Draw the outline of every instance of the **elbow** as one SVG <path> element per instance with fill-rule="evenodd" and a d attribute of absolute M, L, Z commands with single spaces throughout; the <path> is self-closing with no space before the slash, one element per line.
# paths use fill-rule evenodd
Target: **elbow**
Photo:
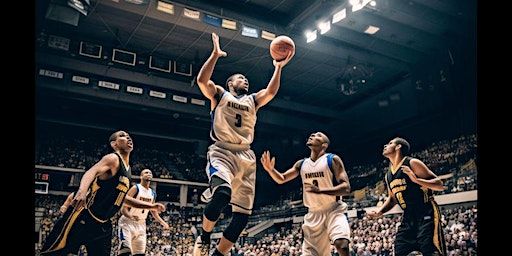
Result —
<path fill-rule="evenodd" d="M 444 184 L 442 180 L 440 180 L 439 179 L 437 188 L 438 190 L 436 191 L 443 191 L 448 187 L 444 186 Z"/>
<path fill-rule="evenodd" d="M 199 76 L 196 80 L 198 85 L 202 87 L 205 87 L 206 86 L 208 81 L 206 80 L 207 81 L 203 81 L 206 79 L 200 79 L 200 78 Z"/>
<path fill-rule="evenodd" d="M 341 195 L 347 195 L 351 193 L 351 189 L 350 185 L 345 186 L 347 187 L 342 188 L 340 192 L 341 192 Z"/>

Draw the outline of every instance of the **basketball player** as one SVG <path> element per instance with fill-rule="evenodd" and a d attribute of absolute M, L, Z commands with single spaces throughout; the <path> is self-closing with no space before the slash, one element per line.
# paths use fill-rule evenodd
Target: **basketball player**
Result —
<path fill-rule="evenodd" d="M 385 202 L 378 210 L 368 212 L 368 215 L 373 218 L 379 217 L 391 209 L 397 202 L 403 211 L 402 222 L 397 231 L 394 248 L 396 256 L 404 256 L 413 251 L 420 251 L 424 256 L 439 255 L 446 255 L 445 246 L 440 217 L 440 211 L 438 206 L 434 199 L 432 190 L 439 191 L 444 190 L 443 182 L 420 160 L 407 156 L 410 149 L 410 145 L 405 139 L 397 137 L 391 140 L 388 144 L 384 145 L 383 155 L 390 160 L 390 166 L 388 171 L 385 176 L 385 180 L 388 190 L 388 196 Z"/>
<path fill-rule="evenodd" d="M 118 232 L 120 243 L 118 255 L 145 255 L 146 247 L 146 221 L 148 214 L 148 210 L 130 207 L 125 205 L 121 210 L 122 215 L 119 219 Z M 150 187 L 150 182 L 153 176 L 151 170 L 145 168 L 141 173 L 141 182 L 131 187 L 127 195 L 146 202 L 154 202 L 156 198 L 155 192 Z M 156 220 L 162 225 L 165 230 L 169 229 L 169 225 L 159 216 L 158 212 L 154 210 L 150 210 L 151 213 Z"/>
<path fill-rule="evenodd" d="M 281 71 L 294 55 L 293 50 L 288 54 L 287 58 L 279 62 L 273 61 L 275 67 L 273 75 L 266 88 L 252 94 L 248 94 L 249 82 L 243 74 L 234 74 L 227 79 L 226 89 L 210 80 L 215 65 L 218 59 L 227 55 L 220 47 L 218 36 L 212 32 L 213 49 L 212 53 L 199 72 L 197 80 L 200 90 L 211 102 L 212 129 L 210 135 L 215 143 L 208 148 L 206 173 L 209 179 L 210 187 L 204 191 L 201 197 L 202 202 L 207 202 L 203 217 L 201 236 L 197 237 L 193 251 L 193 256 L 208 255 L 210 244 L 210 235 L 218 218 L 225 206 L 231 203 L 233 215 L 231 222 L 224 232 L 213 255 L 226 255 L 245 227 L 252 210 L 255 192 L 256 168 L 256 158 L 250 146 L 253 141 L 257 110 L 274 98 L 280 86 Z"/>
<path fill-rule="evenodd" d="M 302 227 L 304 238 L 302 246 L 302 255 L 307 256 L 331 256 L 331 244 L 334 245 L 340 256 L 349 256 L 350 229 L 345 212 L 347 208 L 347 204 L 342 201 L 340 196 L 350 194 L 350 183 L 342 161 L 340 157 L 331 153 L 325 153 L 330 141 L 326 135 L 320 132 L 317 132 L 310 135 L 306 144 L 311 150 L 310 157 L 302 159 L 296 162 L 293 167 L 282 173 L 275 169 L 275 157 L 270 157 L 269 151 L 265 151 L 261 158 L 261 162 L 264 168 L 276 183 L 282 184 L 294 179 L 300 175 L 303 183 L 303 203 L 308 208 L 308 212 L 304 217 L 304 223 Z"/>
<path fill-rule="evenodd" d="M 149 203 L 126 196 L 131 176 L 129 169 L 129 159 L 130 153 L 133 149 L 133 143 L 129 134 L 123 131 L 117 131 L 110 136 L 110 144 L 115 152 L 106 155 L 83 175 L 79 188 L 75 195 L 70 207 L 66 212 L 57 222 L 48 236 L 42 248 L 42 255 L 64 255 L 77 253 L 81 245 L 85 245 L 89 256 L 104 255 L 110 255 L 112 232 L 112 224 L 110 220 L 119 210 L 124 202 L 133 207 L 160 210 L 165 210 L 165 206 L 161 204 Z"/>

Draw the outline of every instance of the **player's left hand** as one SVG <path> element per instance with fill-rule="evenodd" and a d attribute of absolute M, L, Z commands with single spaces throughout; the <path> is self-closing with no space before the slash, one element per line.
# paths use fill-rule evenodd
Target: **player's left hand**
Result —
<path fill-rule="evenodd" d="M 290 51 L 288 54 L 288 55 L 285 59 L 278 62 L 279 61 L 273 60 L 273 65 L 276 67 L 282 68 L 283 67 L 292 59 L 295 53 L 295 51 Z"/>
<path fill-rule="evenodd" d="M 62 205 L 59 210 L 58 212 L 61 214 L 64 214 L 66 211 L 68 207 L 64 205 Z"/>
<path fill-rule="evenodd" d="M 321 192 L 318 186 L 314 185 L 315 184 L 306 183 L 305 186 L 306 184 L 305 190 L 306 188 L 306 192 L 319 193 Z"/>
<path fill-rule="evenodd" d="M 165 230 L 169 230 L 170 228 L 169 224 L 164 222 L 163 224 L 162 222 L 163 229 Z"/>
<path fill-rule="evenodd" d="M 403 172 L 408 175 L 411 180 L 416 183 L 417 181 L 417 177 L 414 173 L 410 168 L 411 167 L 405 166 L 403 166 L 401 167 Z"/>
<path fill-rule="evenodd" d="M 162 212 L 164 212 L 166 209 L 165 205 L 164 205 L 161 203 L 155 203 L 154 206 L 159 213 Z"/>

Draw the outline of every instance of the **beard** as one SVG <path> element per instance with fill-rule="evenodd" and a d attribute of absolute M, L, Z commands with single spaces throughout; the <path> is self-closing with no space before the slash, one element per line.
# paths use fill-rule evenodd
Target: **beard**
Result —
<path fill-rule="evenodd" d="M 248 90 L 244 88 L 239 88 L 235 89 L 235 92 L 239 95 L 243 95 L 248 93 Z"/>

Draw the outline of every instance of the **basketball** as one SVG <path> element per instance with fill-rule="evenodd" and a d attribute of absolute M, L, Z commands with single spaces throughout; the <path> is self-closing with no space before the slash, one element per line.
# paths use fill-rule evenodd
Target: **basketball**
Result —
<path fill-rule="evenodd" d="M 270 54 L 273 59 L 277 61 L 280 61 L 285 59 L 290 51 L 294 52 L 295 50 L 295 46 L 294 42 L 290 37 L 281 35 L 277 37 L 271 42 L 270 47 Z"/>

